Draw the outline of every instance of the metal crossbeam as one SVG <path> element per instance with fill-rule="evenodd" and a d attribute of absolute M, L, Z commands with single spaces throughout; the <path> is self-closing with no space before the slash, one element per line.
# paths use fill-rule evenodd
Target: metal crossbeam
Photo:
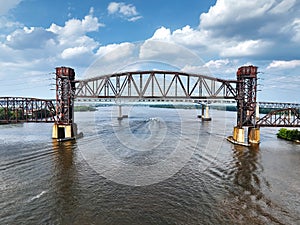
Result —
<path fill-rule="evenodd" d="M 287 108 L 289 109 L 284 109 L 276 110 L 272 111 L 266 115 L 256 122 L 257 127 L 300 127 L 300 116 L 299 111 L 295 108 Z"/>
<path fill-rule="evenodd" d="M 52 100 L 40 99 L 34 98 L 12 97 L 0 97 L 0 123 L 7 123 L 30 122 L 53 122 L 55 118 L 55 107 Z"/>
<path fill-rule="evenodd" d="M 179 72 L 163 71 L 139 71 L 137 72 L 126 72 L 100 76 L 88 79 L 76 81 L 76 88 L 75 97 L 78 98 L 129 98 L 142 99 L 152 98 L 165 99 L 212 99 L 217 98 L 234 99 L 236 96 L 236 81 L 225 80 L 202 75 Z"/>

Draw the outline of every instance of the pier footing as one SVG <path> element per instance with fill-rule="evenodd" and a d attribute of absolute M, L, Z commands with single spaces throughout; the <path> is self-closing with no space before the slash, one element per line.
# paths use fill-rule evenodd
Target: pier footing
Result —
<path fill-rule="evenodd" d="M 247 136 L 248 136 L 247 142 L 245 142 L 245 129 L 243 128 L 238 127 L 234 127 L 233 136 L 231 136 L 227 137 L 227 140 L 234 144 L 245 146 L 249 146 L 258 145 L 260 142 L 260 132 L 259 128 L 253 127 L 249 127 Z"/>
<path fill-rule="evenodd" d="M 202 105 L 202 114 L 197 116 L 199 117 L 197 118 L 201 118 L 202 121 L 211 121 L 212 119 L 209 115 L 209 106 L 207 105 L 203 106 L 205 105 Z"/>
<path fill-rule="evenodd" d="M 259 144 L 260 142 L 260 129 L 258 128 L 253 127 L 249 127 L 248 130 L 248 143 L 253 144 L 251 145 Z"/>
<path fill-rule="evenodd" d="M 75 138 L 77 134 L 77 126 L 74 122 L 73 124 L 54 124 L 52 130 L 52 138 L 55 139 L 75 139 Z"/>

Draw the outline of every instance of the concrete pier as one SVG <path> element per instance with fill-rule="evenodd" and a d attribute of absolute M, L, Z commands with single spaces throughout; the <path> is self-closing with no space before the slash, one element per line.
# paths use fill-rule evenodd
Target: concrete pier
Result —
<path fill-rule="evenodd" d="M 202 121 L 211 121 L 212 120 L 210 116 L 209 115 L 209 106 L 207 105 L 206 104 L 204 108 L 204 105 L 202 105 L 202 116 L 201 117 Z"/>
<path fill-rule="evenodd" d="M 239 143 L 243 143 L 241 144 L 245 143 L 245 132 L 244 128 L 234 127 L 233 136 L 233 140 Z"/>
<path fill-rule="evenodd" d="M 251 144 L 259 144 L 260 142 L 260 129 L 258 128 L 253 127 L 249 127 L 248 130 L 248 143 Z"/>
<path fill-rule="evenodd" d="M 122 110 L 122 105 L 118 105 L 118 115 L 117 119 L 120 120 L 122 120 L 124 118 L 128 118 L 128 115 L 123 115 Z"/>
<path fill-rule="evenodd" d="M 120 120 L 124 119 L 123 118 L 122 111 L 122 106 L 120 105 L 118 105 L 118 115 L 117 119 Z"/>
<path fill-rule="evenodd" d="M 237 127 L 234 127 L 233 136 L 230 136 L 226 139 L 229 141 L 233 143 L 239 145 L 248 146 L 258 145 L 260 142 L 260 129 L 256 127 L 248 127 L 247 134 L 247 142 L 245 142 L 245 130 L 246 129 L 235 126 Z"/>
<path fill-rule="evenodd" d="M 76 137 L 77 133 L 77 126 L 74 122 L 73 124 L 66 124 L 68 125 L 62 124 L 54 124 L 52 130 L 52 138 L 55 139 L 71 139 Z"/>

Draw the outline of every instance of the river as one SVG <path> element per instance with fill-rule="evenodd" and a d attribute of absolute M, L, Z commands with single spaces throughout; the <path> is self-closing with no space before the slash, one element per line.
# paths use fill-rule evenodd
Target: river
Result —
<path fill-rule="evenodd" d="M 82 112 L 74 113 L 79 132 L 83 132 L 84 136 L 78 140 L 59 143 L 51 139 L 52 124 L 30 124 L 0 125 L 0 224 L 162 224 L 300 224 L 300 145 L 276 138 L 277 128 L 261 128 L 261 145 L 257 148 L 249 148 L 233 145 L 225 140 L 231 134 L 235 123 L 235 113 L 215 110 L 211 110 L 212 122 L 202 122 L 196 117 L 200 110 L 192 109 L 170 109 L 135 106 L 124 107 L 123 112 L 129 116 L 121 121 L 117 120 L 117 107 L 100 107 L 94 112 Z"/>

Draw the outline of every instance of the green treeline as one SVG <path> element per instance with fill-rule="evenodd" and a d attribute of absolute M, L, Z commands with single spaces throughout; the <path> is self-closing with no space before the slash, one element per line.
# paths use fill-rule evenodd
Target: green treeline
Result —
<path fill-rule="evenodd" d="M 6 110 L 6 108 L 0 108 L 0 121 L 7 121 L 5 120 L 12 121 L 16 121 L 21 120 L 38 118 L 40 119 L 49 117 L 53 116 L 53 113 L 46 109 L 42 109 L 28 114 L 26 115 L 23 110 L 19 109 L 14 109 L 16 110 L 10 109 Z"/>
<path fill-rule="evenodd" d="M 23 118 L 23 112 L 20 110 L 10 110 L 6 111 L 5 108 L 0 108 L 0 120 L 6 120 L 7 118 L 11 120 L 14 120 Z"/>
<path fill-rule="evenodd" d="M 300 131 L 296 130 L 298 129 L 293 130 L 289 130 L 285 128 L 281 128 L 277 134 L 277 137 L 291 141 L 300 141 Z"/>
<path fill-rule="evenodd" d="M 97 110 L 96 107 L 90 106 L 74 106 L 74 111 L 77 112 L 81 112 L 92 111 L 96 111 Z"/>

